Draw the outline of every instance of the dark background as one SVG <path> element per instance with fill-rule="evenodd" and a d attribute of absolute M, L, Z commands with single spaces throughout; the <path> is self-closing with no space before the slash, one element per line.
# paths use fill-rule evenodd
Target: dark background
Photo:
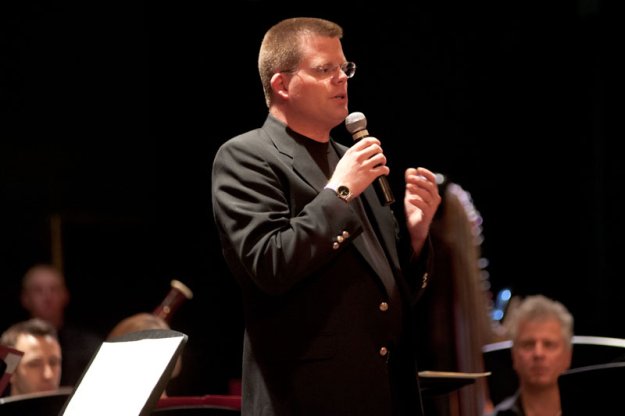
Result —
<path fill-rule="evenodd" d="M 24 317 L 17 298 L 21 276 L 32 263 L 51 260 L 51 218 L 60 218 L 64 269 L 72 295 L 70 318 L 105 334 L 117 321 L 136 312 L 153 310 L 168 292 L 171 278 L 185 282 L 196 295 L 175 314 L 172 326 L 190 335 L 182 374 L 169 394 L 225 393 L 228 379 L 239 375 L 242 326 L 238 290 L 222 260 L 210 205 L 210 169 L 215 149 L 228 138 L 260 125 L 267 114 L 256 68 L 258 48 L 265 30 L 282 18 L 303 15 L 325 17 L 340 23 L 345 29 L 343 47 L 348 59 L 358 63 L 357 75 L 350 82 L 350 110 L 367 114 L 369 131 L 382 140 L 391 170 L 390 180 L 400 197 L 403 169 L 420 165 L 445 174 L 469 192 L 483 218 L 484 252 L 493 292 L 509 286 L 516 295 L 543 293 L 563 301 L 576 317 L 576 334 L 625 337 L 625 309 L 622 305 L 623 275 L 622 167 L 613 134 L 614 112 L 607 103 L 612 84 L 608 72 L 617 54 L 607 6 L 599 0 L 556 2 L 438 2 L 407 5 L 391 0 L 368 6 L 337 2 L 315 2 L 311 7 L 264 1 L 235 1 L 217 6 L 202 2 L 139 2 L 134 0 L 101 2 L 41 1 L 4 2 L 0 10 L 0 329 Z M 333 136 L 348 145 L 352 140 L 341 125 Z M 401 202 L 392 207 L 401 215 Z"/>

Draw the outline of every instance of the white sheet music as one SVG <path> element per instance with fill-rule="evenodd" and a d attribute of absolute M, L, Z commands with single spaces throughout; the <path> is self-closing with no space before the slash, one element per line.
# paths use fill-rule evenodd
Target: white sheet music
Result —
<path fill-rule="evenodd" d="M 180 344 L 184 341 L 184 337 L 168 337 L 170 338 L 147 339 L 123 342 L 104 342 L 76 389 L 62 416 L 112 416 L 135 416 L 139 415 L 153 391 L 157 386 L 160 378 L 175 355 Z"/>

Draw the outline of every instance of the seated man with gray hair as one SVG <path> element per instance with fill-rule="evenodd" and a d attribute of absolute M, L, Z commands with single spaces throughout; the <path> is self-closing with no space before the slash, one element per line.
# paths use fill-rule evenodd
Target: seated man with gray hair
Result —
<path fill-rule="evenodd" d="M 512 342 L 511 352 L 513 367 L 518 377 L 519 387 L 515 394 L 496 405 L 490 416 L 504 416 L 508 415 L 521 416 L 556 416 L 561 415 L 561 406 L 558 377 L 570 367 L 572 358 L 573 328 L 574 318 L 563 304 L 542 295 L 534 295 L 524 298 L 513 311 L 506 323 Z"/>

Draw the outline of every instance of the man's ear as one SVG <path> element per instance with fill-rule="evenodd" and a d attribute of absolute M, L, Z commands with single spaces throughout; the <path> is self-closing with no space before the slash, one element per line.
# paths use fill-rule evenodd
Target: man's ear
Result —
<path fill-rule="evenodd" d="M 275 73 L 271 79 L 271 86 L 274 93 L 275 94 L 283 99 L 288 98 L 288 87 L 289 79 L 287 74 L 281 73 Z"/>

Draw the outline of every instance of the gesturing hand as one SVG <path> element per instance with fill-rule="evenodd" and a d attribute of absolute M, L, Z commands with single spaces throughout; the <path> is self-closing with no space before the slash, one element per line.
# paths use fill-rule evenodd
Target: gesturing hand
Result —
<path fill-rule="evenodd" d="M 408 168 L 405 172 L 405 181 L 406 185 L 404 201 L 404 206 L 407 225 L 411 238 L 413 250 L 418 254 L 421 250 L 427 237 L 432 220 L 441 201 L 441 197 L 438 190 L 435 174 L 426 168 L 420 167 L 418 168 Z"/>

